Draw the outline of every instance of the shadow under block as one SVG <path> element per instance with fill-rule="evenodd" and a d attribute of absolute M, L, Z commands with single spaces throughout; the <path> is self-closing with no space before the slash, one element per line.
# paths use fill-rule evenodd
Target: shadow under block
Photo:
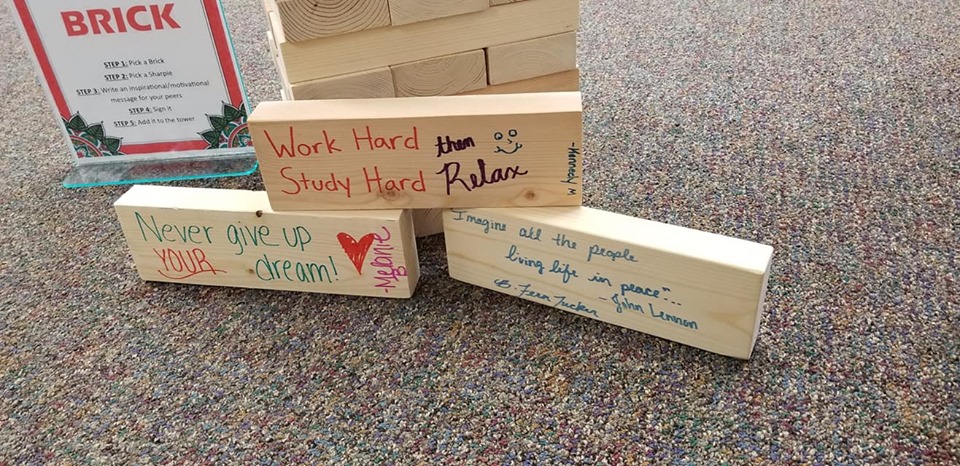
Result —
<path fill-rule="evenodd" d="M 771 246 L 583 207 L 512 209 L 453 209 L 444 212 L 444 229 L 450 276 L 456 279 L 586 317 L 610 323 L 727 356 L 749 359 L 756 341 L 773 250 Z"/>
<path fill-rule="evenodd" d="M 294 42 L 371 29 L 390 25 L 390 7 L 387 0 L 276 0 L 275 10 L 278 14 L 285 39 Z"/>
<path fill-rule="evenodd" d="M 391 69 L 386 67 L 370 70 L 295 84 L 290 86 L 292 94 L 294 100 L 345 99 L 370 98 L 380 98 L 395 97 L 395 85 Z"/>
<path fill-rule="evenodd" d="M 579 0 L 527 0 L 522 2 L 499 6 L 474 13 L 403 25 L 376 29 L 300 42 L 290 42 L 277 35 L 278 47 L 285 62 L 291 84 L 322 78 L 475 50 L 487 47 L 568 32 L 577 30 L 579 23 Z"/>
<path fill-rule="evenodd" d="M 271 102 L 260 103 L 248 118 L 248 126 L 260 166 L 261 173 L 273 210 L 315 210 L 466 207 L 507 207 L 561 205 L 580 205 L 582 197 L 582 112 L 580 92 L 497 95 Z"/>
<path fill-rule="evenodd" d="M 486 50 L 487 57 L 489 84 L 494 85 L 502 84 L 551 74 L 576 68 L 577 48 L 576 31 L 491 47 Z"/>
<path fill-rule="evenodd" d="M 412 213 L 415 233 L 417 237 L 422 237 L 429 236 L 443 232 L 443 222 L 442 217 L 443 209 L 411 209 Z"/>
<path fill-rule="evenodd" d="M 411 214 L 403 210 L 324 212 L 276 212 L 271 209 L 265 192 L 144 185 L 137 185 L 128 190 L 114 205 L 139 274 L 144 280 L 190 284 L 270 289 L 409 299 L 415 289 L 420 273 Z"/>
<path fill-rule="evenodd" d="M 391 23 L 396 26 L 423 21 L 433 20 L 445 17 L 481 11 L 489 8 L 489 0 L 389 0 Z"/>
<path fill-rule="evenodd" d="M 396 97 L 402 97 L 452 95 L 479 89 L 486 87 L 487 80 L 484 50 L 473 51 L 397 65 L 389 67 L 392 74 Z"/>
<path fill-rule="evenodd" d="M 520 93 L 579 91 L 580 76 L 578 68 L 571 70 L 540 77 L 528 79 L 497 85 L 488 86 L 474 91 L 465 92 L 459 95 L 507 94 Z"/>

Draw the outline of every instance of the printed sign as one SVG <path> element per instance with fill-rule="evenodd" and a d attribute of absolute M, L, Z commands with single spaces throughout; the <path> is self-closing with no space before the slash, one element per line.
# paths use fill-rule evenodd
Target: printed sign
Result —
<path fill-rule="evenodd" d="M 411 213 L 402 210 L 347 212 L 279 213 L 271 211 L 264 192 L 139 185 L 132 188 L 114 204 L 139 273 L 144 280 L 181 283 L 273 289 L 396 298 L 410 298 L 417 282 L 419 269 Z"/>
<path fill-rule="evenodd" d="M 218 0 L 173 0 L 147 4 L 133 0 L 88 0 L 81 2 L 54 2 L 38 0 L 11 0 L 29 48 L 32 52 L 51 101 L 77 163 L 102 162 L 130 156 L 164 158 L 202 153 L 211 155 L 234 153 L 250 145 L 245 94 Z"/>
<path fill-rule="evenodd" d="M 577 92 L 504 95 L 277 102 L 262 102 L 251 115 L 250 126 L 265 185 L 275 210 L 422 208 L 474 206 L 517 206 L 580 205 L 582 197 L 582 163 L 583 157 L 580 97 Z"/>

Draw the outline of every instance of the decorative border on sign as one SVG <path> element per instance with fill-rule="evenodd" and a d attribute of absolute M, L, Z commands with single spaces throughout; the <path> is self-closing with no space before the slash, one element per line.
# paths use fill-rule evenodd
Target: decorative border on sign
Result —
<path fill-rule="evenodd" d="M 199 133 L 208 145 L 205 149 L 215 149 L 249 147 L 252 143 L 247 123 L 247 115 L 245 104 L 241 104 L 237 107 L 223 102 L 221 114 L 213 115 L 206 115 L 211 126 L 209 130 Z"/>
<path fill-rule="evenodd" d="M 111 137 L 106 135 L 102 122 L 88 125 L 79 112 L 68 119 L 62 120 L 75 151 L 77 158 L 88 158 L 125 155 L 121 150 L 122 138 Z"/>

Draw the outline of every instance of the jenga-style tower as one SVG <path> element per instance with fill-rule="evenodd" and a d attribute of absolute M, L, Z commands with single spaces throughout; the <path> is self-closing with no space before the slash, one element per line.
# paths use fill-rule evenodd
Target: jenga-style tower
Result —
<path fill-rule="evenodd" d="M 271 28 L 268 37 L 283 85 L 283 99 L 291 100 L 370 98 L 530 92 L 575 91 L 579 89 L 579 75 L 576 65 L 576 33 L 579 23 L 579 2 L 575 0 L 263 0 Z"/>

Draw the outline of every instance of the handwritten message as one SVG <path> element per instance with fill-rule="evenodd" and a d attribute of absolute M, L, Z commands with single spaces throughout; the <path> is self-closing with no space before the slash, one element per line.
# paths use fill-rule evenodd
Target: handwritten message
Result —
<path fill-rule="evenodd" d="M 290 165 L 283 165 L 278 171 L 285 184 L 281 190 L 284 194 L 295 195 L 310 191 L 338 193 L 350 199 L 358 189 L 368 193 L 382 193 L 390 191 L 404 191 L 427 192 L 429 188 L 444 191 L 448 196 L 459 190 L 466 192 L 516 179 L 529 174 L 519 161 L 492 161 L 490 156 L 499 153 L 513 155 L 523 148 L 522 144 L 512 141 L 508 151 L 497 145 L 494 154 L 481 154 L 471 135 L 455 140 L 448 135 L 436 136 L 436 142 L 430 151 L 435 150 L 437 159 L 456 152 L 470 151 L 478 156 L 470 162 L 454 161 L 443 161 L 439 168 L 427 172 L 442 176 L 442 183 L 428 183 L 422 169 L 411 170 L 408 177 L 387 177 L 382 174 L 378 165 L 362 166 L 353 176 L 332 172 L 320 178 L 308 177 L 307 173 Z M 353 128 L 345 144 L 326 130 L 321 130 L 322 139 L 297 140 L 293 126 L 289 126 L 285 139 L 277 138 L 266 129 L 262 133 L 270 147 L 273 156 L 279 159 L 340 154 L 344 152 L 367 153 L 386 153 L 405 149 L 413 151 L 421 151 L 421 136 L 416 126 L 412 126 L 408 132 L 399 134 L 374 134 L 371 126 L 367 125 L 360 130 Z M 573 184 L 579 177 L 575 175 L 578 165 L 575 156 L 568 164 L 568 176 L 562 183 Z M 575 142 L 571 142 L 572 150 L 578 154 Z"/>
<path fill-rule="evenodd" d="M 270 102 L 257 108 L 250 118 L 251 133 L 267 189 L 274 206 L 296 205 L 301 208 L 315 201 L 330 205 L 373 205 L 402 199 L 404 207 L 452 207 L 464 204 L 473 206 L 532 205 L 579 205 L 581 195 L 582 133 L 578 101 L 571 111 L 536 115 L 487 115 L 426 118 L 385 118 L 371 121 L 337 120 L 333 114 L 326 120 L 289 122 L 265 109 L 284 103 Z"/>
<path fill-rule="evenodd" d="M 215 219 L 208 222 L 198 221 L 195 214 L 187 222 L 173 215 L 150 209 L 133 209 L 129 216 L 120 215 L 141 275 L 163 281 L 300 290 L 347 294 L 384 295 L 409 293 L 408 275 L 397 224 L 384 224 L 371 229 L 350 228 L 346 226 L 318 227 L 316 222 L 292 222 L 253 223 L 236 220 L 226 222 Z"/>
<path fill-rule="evenodd" d="M 637 258 L 637 252 L 629 247 L 609 244 L 597 238 L 574 234 L 536 224 L 526 225 L 488 217 L 471 210 L 451 209 L 448 219 L 492 240 L 496 247 L 491 254 L 484 253 L 485 258 L 500 275 L 493 276 L 487 285 L 506 293 L 570 312 L 588 315 L 603 320 L 613 314 L 649 319 L 691 331 L 699 331 L 703 324 L 685 310 L 682 298 L 683 290 L 674 285 L 647 278 L 656 273 Z M 568 293 L 558 293 L 558 290 L 572 290 Z"/>

